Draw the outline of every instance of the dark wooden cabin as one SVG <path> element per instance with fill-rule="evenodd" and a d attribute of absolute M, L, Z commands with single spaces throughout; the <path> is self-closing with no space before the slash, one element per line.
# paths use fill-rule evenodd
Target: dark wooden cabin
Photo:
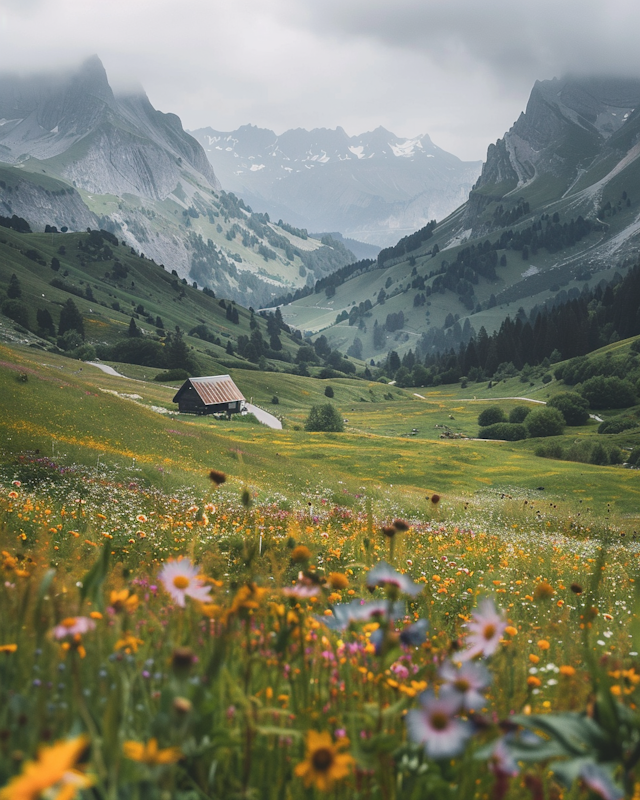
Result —
<path fill-rule="evenodd" d="M 184 383 L 173 398 L 173 402 L 178 404 L 180 413 L 191 413 L 199 415 L 218 413 L 226 413 L 228 417 L 244 410 L 246 400 L 229 375 L 219 375 L 206 377 L 190 378 Z"/>

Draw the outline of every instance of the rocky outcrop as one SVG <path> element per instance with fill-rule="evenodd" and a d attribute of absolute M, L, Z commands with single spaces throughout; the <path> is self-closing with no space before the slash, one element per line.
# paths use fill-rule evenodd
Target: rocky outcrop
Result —
<path fill-rule="evenodd" d="M 50 189 L 41 186 L 27 175 L 23 177 L 18 174 L 11 180 L 7 180 L 7 174 L 3 173 L 4 177 L 0 182 L 0 215 L 5 216 L 17 215 L 28 220 L 34 229 L 43 229 L 47 224 L 61 228 L 65 226 L 72 230 L 80 230 L 99 227 L 97 218 L 86 206 L 79 193 L 70 187 L 53 185 Z M 14 174 L 19 170 L 13 170 Z"/>

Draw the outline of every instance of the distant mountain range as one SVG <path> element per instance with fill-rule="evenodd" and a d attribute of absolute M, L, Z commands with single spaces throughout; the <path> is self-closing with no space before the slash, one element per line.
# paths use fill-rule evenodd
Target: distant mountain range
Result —
<path fill-rule="evenodd" d="M 381 252 L 376 262 L 355 272 L 344 273 L 342 279 L 283 308 L 285 320 L 311 332 L 324 332 L 332 345 L 346 350 L 358 339 L 357 351 L 374 359 L 393 349 L 404 351 L 417 346 L 425 352 L 454 348 L 483 326 L 490 332 L 498 328 L 507 313 L 514 318 L 523 310 L 577 296 L 587 282 L 592 286 L 637 261 L 640 244 L 640 79 L 568 77 L 535 83 L 525 110 L 504 137 L 488 147 L 487 159 L 466 203 L 437 225 L 429 226 Z"/>
<path fill-rule="evenodd" d="M 279 136 L 270 130 L 247 125 L 232 132 L 220 132 L 208 127 L 193 131 L 193 136 L 200 142 L 224 187 L 236 193 L 255 208 L 310 230 L 340 231 L 346 237 L 381 246 L 389 245 L 433 219 L 442 219 L 464 202 L 480 171 L 481 162 L 464 162 L 433 144 L 427 134 L 411 139 L 399 137 L 381 127 L 371 132 L 351 137 L 342 129 L 289 130 Z"/>
<path fill-rule="evenodd" d="M 200 144 L 184 130 L 178 116 L 154 110 L 143 90 L 115 95 L 100 60 L 94 56 L 74 71 L 21 77 L 13 74 L 0 75 L 0 215 L 19 215 L 41 230 L 47 225 L 76 230 L 103 228 L 184 278 L 248 305 L 266 303 L 284 291 L 305 285 L 356 258 L 340 242 L 313 240 L 290 225 L 280 229 L 262 215 L 254 215 L 244 203 L 224 192 Z"/>

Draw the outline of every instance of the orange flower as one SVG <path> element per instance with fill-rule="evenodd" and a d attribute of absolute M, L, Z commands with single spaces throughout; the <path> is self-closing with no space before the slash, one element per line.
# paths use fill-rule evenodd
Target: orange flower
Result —
<path fill-rule="evenodd" d="M 545 600 L 552 598 L 555 593 L 555 591 L 551 585 L 546 581 L 541 581 L 536 585 L 534 592 L 534 597 L 536 601 Z"/>
<path fill-rule="evenodd" d="M 550 648 L 550 644 L 547 640 L 543 639 L 542 639 L 537 642 L 538 647 L 542 650 L 547 650 Z"/>
<path fill-rule="evenodd" d="M 294 548 L 291 554 L 291 560 L 295 562 L 301 562 L 308 561 L 311 557 L 311 551 L 305 545 L 299 545 Z"/>
<path fill-rule="evenodd" d="M 560 674 L 566 677 L 571 677 L 575 675 L 576 671 L 574 667 L 569 665 L 562 665 L 559 669 Z"/>
<path fill-rule="evenodd" d="M 336 572 L 331 572 L 328 577 L 328 582 L 332 589 L 337 590 L 341 590 L 347 588 L 349 584 L 348 578 L 342 573 Z"/>
<path fill-rule="evenodd" d="M 92 779 L 74 768 L 89 745 L 88 737 L 80 736 L 73 739 L 57 742 L 51 746 L 40 748 L 36 760 L 26 762 L 20 775 L 14 777 L 0 792 L 0 800 L 38 800 L 47 789 L 55 788 L 57 800 L 73 800 L 78 790 L 89 787 L 94 783 Z"/>
<path fill-rule="evenodd" d="M 541 684 L 541 680 L 535 676 L 529 676 L 527 679 L 527 683 L 529 687 L 534 688 L 538 688 Z"/>
<path fill-rule="evenodd" d="M 126 758 L 146 764 L 150 766 L 163 765 L 177 763 L 182 757 L 182 752 L 179 747 L 174 747 L 163 749 L 158 748 L 157 739 L 151 738 L 147 744 L 134 741 L 128 741 L 123 744 L 123 751 Z"/>
<path fill-rule="evenodd" d="M 15 653 L 17 649 L 17 644 L 13 643 L 9 644 L 3 645 L 0 646 L 0 653 L 4 653 L 9 654 Z"/>
<path fill-rule="evenodd" d="M 319 733 L 311 730 L 307 733 L 306 752 L 306 759 L 295 767 L 295 774 L 302 779 L 307 788 L 313 784 L 321 791 L 330 791 L 335 783 L 348 775 L 354 763 L 354 759 L 348 754 L 338 752 L 348 746 L 349 742 L 345 739 L 334 744 L 330 734 L 326 732 Z"/>

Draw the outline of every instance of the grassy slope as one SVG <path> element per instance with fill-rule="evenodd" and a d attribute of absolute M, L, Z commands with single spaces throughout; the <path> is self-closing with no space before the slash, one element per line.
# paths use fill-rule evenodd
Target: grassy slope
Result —
<path fill-rule="evenodd" d="M 300 273 L 302 262 L 297 255 L 290 262 L 282 250 L 276 248 L 276 259 L 267 261 L 257 253 L 257 246 L 244 247 L 240 237 L 229 240 L 226 235 L 235 223 L 243 225 L 244 219 L 226 219 L 215 193 L 195 183 L 192 177 L 185 172 L 181 188 L 161 202 L 128 194 L 122 197 L 96 194 L 78 190 L 83 201 L 91 211 L 100 216 L 112 216 L 124 223 L 136 237 L 142 251 L 149 237 L 171 234 L 179 239 L 188 235 L 190 231 L 201 235 L 205 242 L 210 239 L 229 256 L 236 253 L 243 261 L 236 263 L 241 271 L 248 271 L 274 283 L 274 295 L 303 286 L 305 282 Z M 29 180 L 45 189 L 53 191 L 67 188 L 70 184 L 59 177 L 67 163 L 83 156 L 88 145 L 83 139 L 68 152 L 58 157 L 44 161 L 33 158 L 28 159 L 19 171 L 13 168 L 0 168 L 0 177 L 9 185 L 15 185 L 18 179 Z M 303 240 L 287 233 L 286 237 L 296 247 L 306 251 L 319 249 L 322 245 L 319 241 L 312 239 Z M 194 204 L 201 209 L 209 209 L 214 213 L 215 223 L 211 224 L 206 214 L 201 214 L 197 219 L 185 218 L 183 211 Z M 265 240 L 260 241 L 272 251 L 272 246 Z M 276 234 L 284 235 L 280 229 L 273 225 Z M 147 231 L 141 233 L 141 224 Z"/>
<path fill-rule="evenodd" d="M 139 304 L 154 317 L 161 316 L 166 330 L 173 330 L 177 324 L 186 333 L 197 324 L 204 323 L 212 333 L 221 338 L 222 347 L 188 336 L 187 342 L 198 351 L 198 359 L 205 371 L 228 371 L 220 366 L 220 361 L 243 363 L 225 353 L 225 343 L 229 338 L 235 343 L 239 334 L 250 335 L 249 312 L 237 305 L 241 322 L 237 325 L 230 323 L 218 301 L 180 282 L 176 278 L 148 259 L 141 259 L 125 246 L 112 247 L 114 258 L 107 261 L 89 261 L 85 252 L 78 249 L 78 244 L 87 239 L 86 234 L 21 234 L 0 227 L 0 286 L 6 286 L 12 273 L 18 274 L 23 293 L 23 300 L 29 308 L 31 325 L 35 325 L 37 308 L 47 308 L 57 325 L 60 306 L 71 296 L 85 318 L 87 341 L 110 343 L 126 335 L 131 315 Z M 91 301 L 51 286 L 50 281 L 55 277 L 83 291 L 90 285 L 96 300 Z M 23 252 L 34 248 L 49 266 L 53 257 L 59 258 L 61 269 L 57 272 L 26 257 Z M 130 270 L 125 280 L 106 279 L 105 273 L 111 273 L 115 258 Z M 281 337 L 284 348 L 293 354 L 298 346 L 284 333 Z M 155 328 L 142 319 L 136 323 L 147 332 L 153 333 Z M 259 322 L 263 335 L 268 342 L 265 323 Z M 118 302 L 121 310 L 116 312 L 111 306 Z M 65 256 L 58 252 L 62 244 L 66 250 Z M 81 259 L 85 259 L 87 265 L 81 266 Z M 186 293 L 180 300 L 181 289 Z"/>
<path fill-rule="evenodd" d="M 425 401 L 411 392 L 375 384 L 332 381 L 336 403 L 348 420 L 346 434 L 311 434 L 289 428 L 280 432 L 238 421 L 220 423 L 207 419 L 168 417 L 150 409 L 150 405 L 170 407 L 173 388 L 104 375 L 92 367 L 25 348 L 0 347 L 0 438 L 4 443 L 5 458 L 34 450 L 62 461 L 95 464 L 99 458 L 140 470 L 152 483 L 169 489 L 177 484 L 206 482 L 207 469 L 214 467 L 228 472 L 237 486 L 247 480 L 260 491 L 291 494 L 319 485 L 348 500 L 362 485 L 392 497 L 398 502 L 424 507 L 427 491 L 443 493 L 447 502 L 466 501 L 480 505 L 496 492 L 537 498 L 576 511 L 581 499 L 585 518 L 605 512 L 610 502 L 612 514 L 626 526 L 640 525 L 640 491 L 635 470 L 542 460 L 532 454 L 533 441 L 512 444 L 474 441 L 441 441 L 435 425 L 448 424 L 473 433 L 478 412 L 496 400 L 464 401 L 457 392 L 423 392 Z M 277 409 L 290 424 L 301 421 L 312 404 L 324 400 L 324 382 L 284 375 L 241 372 L 234 375 L 244 393 L 260 403 L 275 393 L 282 399 Z M 398 435 L 418 427 L 419 435 L 410 439 Z M 589 427 L 571 432 L 572 437 L 589 434 Z M 27 383 L 16 380 L 21 370 L 28 375 Z M 386 402 L 381 395 L 390 391 L 395 400 Z"/>

